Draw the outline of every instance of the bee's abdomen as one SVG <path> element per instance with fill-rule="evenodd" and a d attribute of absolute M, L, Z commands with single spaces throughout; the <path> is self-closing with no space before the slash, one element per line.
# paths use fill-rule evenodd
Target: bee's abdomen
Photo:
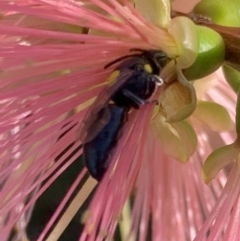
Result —
<path fill-rule="evenodd" d="M 116 145 L 118 140 L 120 137 L 122 132 L 122 128 L 125 123 L 127 119 L 128 111 L 126 108 L 117 106 L 113 104 L 108 104 L 103 108 L 109 108 L 110 117 L 108 123 L 104 127 L 97 135 L 94 139 L 88 142 L 83 145 L 83 151 L 84 155 L 85 163 L 91 175 L 98 180 L 100 181 L 108 166 L 109 159 L 113 149 Z"/>

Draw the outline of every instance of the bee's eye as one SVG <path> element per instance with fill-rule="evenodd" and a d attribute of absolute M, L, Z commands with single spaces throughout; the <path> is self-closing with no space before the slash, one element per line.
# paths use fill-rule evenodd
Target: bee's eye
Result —
<path fill-rule="evenodd" d="M 140 72 L 144 71 L 144 66 L 142 64 L 138 63 L 137 63 L 133 65 L 133 69 L 138 72 Z"/>
<path fill-rule="evenodd" d="M 158 62 L 160 66 L 165 66 L 170 59 L 165 55 L 166 56 L 158 56 L 156 59 L 157 63 Z"/>

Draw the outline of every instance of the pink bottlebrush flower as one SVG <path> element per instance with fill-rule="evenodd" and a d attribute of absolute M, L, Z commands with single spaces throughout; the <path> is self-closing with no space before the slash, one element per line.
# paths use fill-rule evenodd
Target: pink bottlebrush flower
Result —
<path fill-rule="evenodd" d="M 199 232 L 194 241 L 207 240 L 218 240 L 231 241 L 229 240 L 238 241 L 240 233 L 239 224 L 240 217 L 239 214 L 239 208 L 240 202 L 239 197 L 240 193 L 239 182 L 240 175 L 239 170 L 239 158 L 236 163 L 232 166 L 231 171 L 229 175 L 228 180 L 219 198 L 212 211 L 209 215 L 207 219 L 204 224 L 199 231 Z"/>
<path fill-rule="evenodd" d="M 109 78 L 115 67 L 104 69 L 105 65 L 122 56 L 127 55 L 132 48 L 149 49 L 161 49 L 170 56 L 178 56 L 178 46 L 169 26 L 170 21 L 170 7 L 166 4 L 160 20 L 142 15 L 128 1 L 106 0 L 108 1 L 92 0 L 73 1 L 69 0 L 37 0 L 19 1 L 1 0 L 0 5 L 2 16 L 0 22 L 0 41 L 1 45 L 0 68 L 1 72 L 0 91 L 1 114 L 0 118 L 1 146 L 0 181 L 1 185 L 0 202 L 0 240 L 6 240 L 14 227 L 18 231 L 19 239 L 27 236 L 25 231 L 34 203 L 53 182 L 62 173 L 82 154 L 82 150 L 78 148 L 81 143 L 77 134 L 82 121 L 94 100 L 111 82 Z M 82 219 L 85 226 L 81 234 L 80 240 L 95 240 L 112 239 L 119 221 L 123 240 L 146 240 L 150 220 L 152 240 L 193 240 L 214 206 L 228 177 L 223 170 L 209 188 L 202 182 L 201 173 L 202 164 L 210 152 L 223 144 L 229 144 L 235 139 L 231 131 L 218 133 L 230 129 L 234 115 L 234 108 L 235 97 L 219 73 L 209 77 L 208 90 L 202 88 L 201 80 L 195 84 L 199 99 L 220 104 L 228 110 L 219 116 L 226 119 L 222 126 L 218 116 L 214 116 L 199 102 L 195 111 L 189 119 L 182 120 L 193 112 L 196 102 L 192 101 L 193 89 L 192 84 L 187 84 L 184 90 L 182 82 L 170 85 L 159 99 L 163 107 L 161 115 L 154 105 L 147 105 L 136 111 L 131 112 L 123 134 L 113 155 L 108 169 Z M 58 218 L 70 197 L 87 172 L 85 167 L 74 182 L 37 240 L 57 240 L 97 183 L 90 176 L 60 219 Z M 174 113 L 179 106 L 172 108 L 171 93 L 175 93 L 176 85 L 182 90 L 180 99 L 185 99 L 185 92 L 189 95 L 191 110 L 184 116 Z M 195 55 L 189 52 L 185 62 L 179 55 L 178 64 L 187 67 L 194 61 Z M 207 111 L 211 118 L 202 118 L 203 109 Z M 166 118 L 175 119 L 176 123 L 165 123 Z M 132 209 L 129 203 L 131 198 L 134 200 Z M 166 79 L 171 78 L 166 70 Z M 68 147 L 68 151 L 60 155 Z M 231 215 L 237 215 L 235 211 Z"/>
<path fill-rule="evenodd" d="M 221 147 L 215 149 L 208 157 L 203 166 L 203 177 L 206 183 L 208 183 L 218 176 L 220 171 L 228 172 L 228 179 L 226 184 L 214 207 L 207 218 L 194 240 L 194 241 L 209 240 L 222 240 L 226 241 L 231 240 L 235 241 L 239 239 L 240 232 L 239 225 L 240 216 L 239 215 L 239 201 L 240 189 L 238 184 L 240 176 L 239 169 L 239 133 L 232 144 L 231 141 L 232 137 L 227 134 L 224 139 L 229 141 L 227 146 L 225 142 Z M 218 100 L 222 99 L 225 103 L 225 105 L 233 115 L 235 111 L 232 106 L 237 102 L 236 123 L 239 123 L 238 117 L 239 117 L 238 111 L 239 101 L 235 99 L 234 102 L 228 100 L 224 97 L 232 95 L 231 90 L 226 90 L 223 92 L 225 96 L 219 95 L 221 93 L 211 89 L 210 95 Z M 222 88 L 221 84 L 219 87 Z"/>

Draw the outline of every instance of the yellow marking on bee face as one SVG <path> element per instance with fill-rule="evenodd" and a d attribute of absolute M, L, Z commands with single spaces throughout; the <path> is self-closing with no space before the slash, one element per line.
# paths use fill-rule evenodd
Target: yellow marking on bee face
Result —
<path fill-rule="evenodd" d="M 119 70 L 115 70 L 115 71 L 111 73 L 111 74 L 107 80 L 108 85 L 112 85 L 116 80 L 119 76 L 120 75 L 120 71 Z"/>
<path fill-rule="evenodd" d="M 150 64 L 145 64 L 144 66 L 144 70 L 149 73 L 152 73 L 153 69 L 152 71 L 152 68 Z"/>

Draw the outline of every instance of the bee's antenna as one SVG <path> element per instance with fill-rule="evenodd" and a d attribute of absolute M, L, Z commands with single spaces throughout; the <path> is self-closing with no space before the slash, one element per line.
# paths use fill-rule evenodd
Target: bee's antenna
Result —
<path fill-rule="evenodd" d="M 141 52 L 142 53 L 146 51 L 147 50 L 137 48 L 133 48 L 128 51 L 132 52 L 134 51 Z"/>
<path fill-rule="evenodd" d="M 129 55 L 123 56 L 114 60 L 106 65 L 105 64 L 104 69 L 106 69 L 112 65 L 123 60 L 127 58 L 139 56 L 139 54 L 132 54 L 134 55 Z"/>

